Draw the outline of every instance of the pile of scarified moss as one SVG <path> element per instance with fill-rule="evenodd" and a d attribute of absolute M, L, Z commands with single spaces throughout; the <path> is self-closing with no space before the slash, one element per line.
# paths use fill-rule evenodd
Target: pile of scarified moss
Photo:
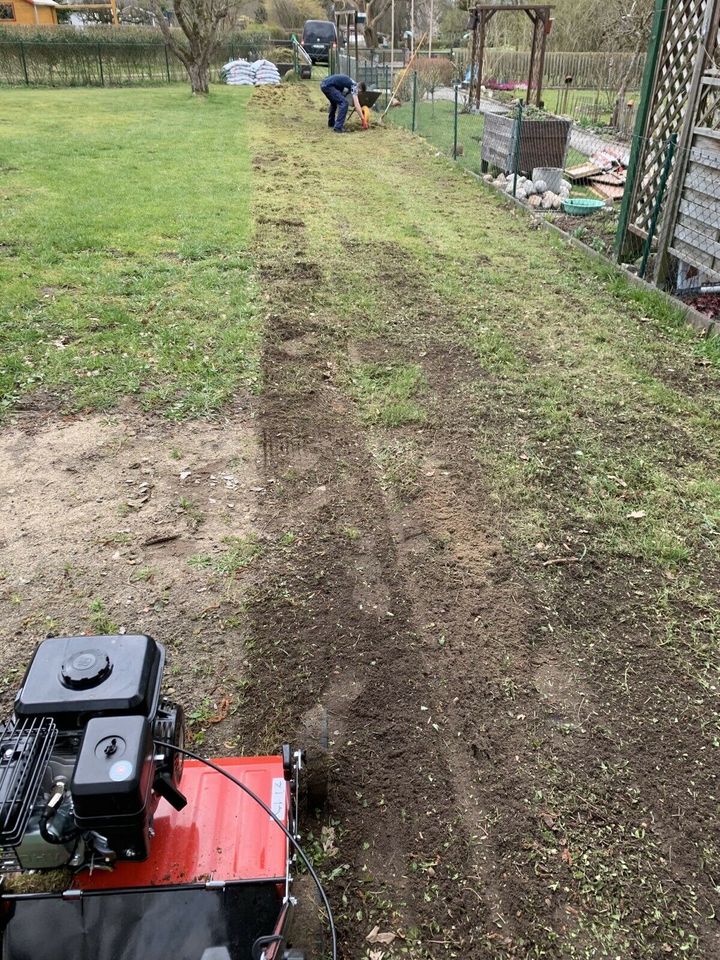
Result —
<path fill-rule="evenodd" d="M 25 894 L 34 893 L 60 893 L 73 887 L 73 871 L 66 868 L 46 871 L 24 872 L 2 874 L 0 888 L 1 893 Z"/>

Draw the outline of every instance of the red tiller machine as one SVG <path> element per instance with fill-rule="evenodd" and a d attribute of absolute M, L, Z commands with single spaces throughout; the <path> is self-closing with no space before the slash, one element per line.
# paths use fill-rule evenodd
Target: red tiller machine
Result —
<path fill-rule="evenodd" d="M 278 756 L 224 758 L 208 762 L 185 749 L 182 708 L 160 697 L 165 649 L 149 636 L 47 638 L 37 648 L 15 700 L 14 717 L 0 727 L 0 843 L 5 883 L 0 898 L 0 957 L 4 960 L 289 960 L 305 960 L 302 944 L 291 944 L 292 880 L 298 858 L 303 861 L 315 882 L 329 916 L 334 956 L 335 934 L 327 900 L 311 864 L 297 842 L 297 814 L 303 756 L 286 746 Z"/>

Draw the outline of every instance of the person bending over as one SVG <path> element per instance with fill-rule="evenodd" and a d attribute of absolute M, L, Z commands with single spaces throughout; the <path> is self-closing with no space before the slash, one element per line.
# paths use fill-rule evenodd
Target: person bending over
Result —
<path fill-rule="evenodd" d="M 362 111 L 358 96 L 359 92 L 365 92 L 367 88 L 364 82 L 356 83 L 351 77 L 341 74 L 329 76 L 322 81 L 320 85 L 321 90 L 330 103 L 328 114 L 328 127 L 332 128 L 337 133 L 342 133 L 348 108 L 348 102 L 345 96 L 348 92 L 352 94 L 353 103 L 358 115 L 362 117 Z"/>

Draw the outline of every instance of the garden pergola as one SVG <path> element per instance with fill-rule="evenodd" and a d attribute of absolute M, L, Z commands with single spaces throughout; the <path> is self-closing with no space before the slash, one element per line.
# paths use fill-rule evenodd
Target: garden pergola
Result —
<path fill-rule="evenodd" d="M 529 18 L 533 25 L 526 103 L 530 103 L 534 93 L 536 106 L 541 105 L 542 83 L 547 37 L 550 32 L 552 24 L 551 12 L 553 7 L 543 4 L 485 3 L 469 8 L 470 20 L 467 28 L 473 31 L 468 98 L 468 103 L 479 106 L 483 76 L 483 64 L 487 26 L 494 15 L 500 12 L 524 12 Z"/>

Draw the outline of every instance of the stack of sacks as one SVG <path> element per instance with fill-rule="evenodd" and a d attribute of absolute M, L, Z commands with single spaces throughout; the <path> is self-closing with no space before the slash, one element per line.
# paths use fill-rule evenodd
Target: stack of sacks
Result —
<path fill-rule="evenodd" d="M 225 83 L 233 85 L 254 85 L 255 81 L 255 75 L 254 66 L 244 59 L 239 59 L 228 62 L 221 68 L 220 77 Z"/>
<path fill-rule="evenodd" d="M 275 85 L 280 84 L 281 80 L 277 67 L 271 62 L 267 60 L 261 59 L 252 64 L 255 85 L 263 85 L 270 84 Z"/>

